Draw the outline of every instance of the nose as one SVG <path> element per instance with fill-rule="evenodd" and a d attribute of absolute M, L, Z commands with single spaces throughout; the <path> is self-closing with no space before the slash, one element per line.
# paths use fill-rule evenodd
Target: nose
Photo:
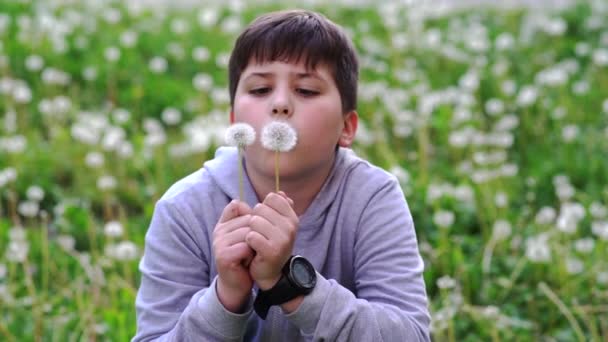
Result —
<path fill-rule="evenodd" d="M 281 89 L 280 90 L 278 86 L 274 95 L 273 100 L 271 104 L 271 110 L 273 115 L 280 115 L 291 116 L 293 111 L 288 92 L 289 91 L 285 89 Z"/>

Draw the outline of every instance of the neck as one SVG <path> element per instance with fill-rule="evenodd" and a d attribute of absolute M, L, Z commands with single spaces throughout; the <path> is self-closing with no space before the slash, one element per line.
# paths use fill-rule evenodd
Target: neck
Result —
<path fill-rule="evenodd" d="M 331 163 L 328 163 L 326 167 L 300 173 L 291 177 L 280 177 L 280 190 L 286 193 L 288 197 L 294 201 L 294 211 L 299 217 L 306 211 L 322 187 L 330 173 L 335 161 L 335 155 Z M 264 200 L 269 193 L 276 191 L 275 184 L 275 179 L 274 175 L 267 176 L 256 172 L 247 165 L 247 161 L 245 161 L 247 172 L 253 187 L 260 202 Z"/>

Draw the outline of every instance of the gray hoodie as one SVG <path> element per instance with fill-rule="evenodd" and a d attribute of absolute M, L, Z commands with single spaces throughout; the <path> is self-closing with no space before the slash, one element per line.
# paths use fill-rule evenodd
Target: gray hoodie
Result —
<path fill-rule="evenodd" d="M 305 213 L 301 217 L 293 253 L 306 257 L 317 269 L 317 284 L 312 293 L 305 297 L 299 308 L 290 314 L 283 314 L 281 307 L 272 307 L 266 320 L 260 319 L 252 309 L 254 290 L 245 314 L 235 314 L 226 310 L 219 301 L 215 289 L 217 271 L 212 250 L 212 232 L 225 206 L 233 199 L 238 198 L 238 158 L 235 148 L 219 148 L 214 159 L 205 163 L 204 167 L 174 184 L 157 203 L 145 241 L 145 252 L 140 264 L 142 278 L 136 301 L 137 333 L 132 341 L 376 341 L 428 341 L 430 320 L 423 276 L 423 263 L 419 253 L 412 217 L 396 177 L 359 158 L 351 150 L 339 148 L 333 169 L 325 183 Z M 258 202 L 257 195 L 245 176 L 245 201 L 252 207 Z"/>

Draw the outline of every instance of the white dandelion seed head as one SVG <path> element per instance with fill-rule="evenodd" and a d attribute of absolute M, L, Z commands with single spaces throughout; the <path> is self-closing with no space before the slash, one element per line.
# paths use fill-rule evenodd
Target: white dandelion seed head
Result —
<path fill-rule="evenodd" d="M 242 147 L 250 145 L 254 143 L 256 135 L 254 128 L 248 124 L 244 123 L 235 123 L 229 127 L 226 131 L 225 138 L 226 143 L 231 146 L 235 146 Z"/>
<path fill-rule="evenodd" d="M 277 121 L 272 121 L 262 129 L 261 141 L 264 148 L 274 151 L 287 152 L 293 149 L 297 142 L 297 134 L 294 128 L 285 122 Z"/>

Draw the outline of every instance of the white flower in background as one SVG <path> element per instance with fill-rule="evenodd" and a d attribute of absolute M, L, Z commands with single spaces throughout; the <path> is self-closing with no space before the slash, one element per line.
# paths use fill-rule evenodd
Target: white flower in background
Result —
<path fill-rule="evenodd" d="M 608 208 L 600 203 L 598 202 L 592 202 L 589 208 L 589 211 L 591 215 L 594 219 L 602 219 L 607 217 L 608 215 Z"/>
<path fill-rule="evenodd" d="M 161 123 L 156 119 L 152 118 L 145 118 L 143 122 L 143 128 L 146 133 L 152 133 L 161 132 L 163 131 L 163 127 Z"/>
<path fill-rule="evenodd" d="M 503 240 L 507 238 L 511 235 L 512 231 L 512 227 L 510 223 L 508 221 L 504 220 L 496 220 L 493 226 L 493 238 L 499 241 Z"/>
<path fill-rule="evenodd" d="M 3 170 L 0 170 L 0 188 L 11 182 L 15 181 L 17 177 L 17 173 L 15 169 L 11 167 L 10 167 Z"/>
<path fill-rule="evenodd" d="M 33 72 L 40 71 L 44 66 L 44 61 L 42 57 L 38 55 L 31 55 L 26 58 L 25 63 L 26 69 Z"/>
<path fill-rule="evenodd" d="M 209 60 L 211 54 L 208 48 L 200 46 L 198 46 L 192 49 L 192 58 L 197 62 L 204 62 L 208 60 Z"/>
<path fill-rule="evenodd" d="M 110 24 L 116 24 L 121 21 L 122 15 L 120 11 L 120 10 L 115 8 L 110 7 L 106 9 L 102 12 L 102 16 L 105 21 Z"/>
<path fill-rule="evenodd" d="M 44 197 L 44 191 L 41 187 L 36 185 L 31 185 L 26 191 L 26 196 L 29 200 L 37 202 L 41 202 Z"/>
<path fill-rule="evenodd" d="M 167 137 L 165 132 L 161 130 L 161 131 L 152 132 L 148 134 L 144 137 L 144 143 L 145 147 L 151 148 L 158 147 L 164 145 L 167 141 Z"/>
<path fill-rule="evenodd" d="M 12 154 L 17 154 L 22 153 L 26 149 L 27 145 L 27 141 L 25 137 L 21 135 L 15 135 L 13 136 L 9 136 L 5 138 L 0 137 L 0 151 L 4 150 L 6 152 Z"/>
<path fill-rule="evenodd" d="M 479 77 L 476 72 L 470 70 L 466 74 L 462 75 L 462 76 L 458 82 L 458 85 L 462 88 L 463 88 L 469 92 L 473 92 L 477 90 L 478 87 L 479 89 Z"/>
<path fill-rule="evenodd" d="M 445 210 L 440 210 L 436 212 L 435 212 L 433 216 L 433 222 L 438 226 L 441 228 L 447 228 L 451 227 L 455 220 L 455 216 L 453 212 Z"/>
<path fill-rule="evenodd" d="M 485 104 L 485 109 L 488 114 L 492 116 L 496 116 L 502 114 L 504 111 L 504 105 L 503 103 L 500 99 L 494 98 L 488 100 Z"/>
<path fill-rule="evenodd" d="M 213 86 L 213 80 L 211 76 L 205 73 L 198 73 L 194 76 L 193 81 L 193 85 L 196 90 L 203 91 L 209 91 Z"/>
<path fill-rule="evenodd" d="M 28 85 L 24 82 L 20 81 L 15 84 L 15 85 L 13 89 L 13 98 L 16 103 L 21 104 L 25 104 L 29 103 L 32 99 L 32 92 Z"/>
<path fill-rule="evenodd" d="M 62 234 L 58 236 L 57 235 L 56 241 L 59 246 L 66 252 L 73 252 L 75 247 L 76 242 L 74 237 L 71 235 L 66 234 Z"/>
<path fill-rule="evenodd" d="M 499 208 L 505 208 L 508 204 L 509 201 L 508 196 L 506 193 L 502 192 L 498 192 L 495 196 L 494 199 L 495 205 Z"/>
<path fill-rule="evenodd" d="M 517 175 L 519 170 L 518 165 L 516 164 L 509 163 L 501 166 L 499 170 L 499 175 L 503 176 L 504 177 L 513 177 Z"/>
<path fill-rule="evenodd" d="M 168 67 L 168 63 L 166 59 L 162 57 L 157 56 L 152 58 L 149 62 L 149 67 L 152 72 L 158 74 L 164 73 L 167 69 Z"/>
<path fill-rule="evenodd" d="M 495 44 L 497 50 L 501 51 L 511 49 L 515 44 L 515 40 L 511 33 L 505 32 L 503 32 L 496 37 Z"/>
<path fill-rule="evenodd" d="M 556 107 L 555 107 L 551 114 L 551 117 L 556 120 L 560 120 L 564 118 L 567 114 L 567 112 L 565 108 L 560 106 Z"/>
<path fill-rule="evenodd" d="M 211 98 L 213 102 L 217 105 L 225 104 L 229 104 L 230 100 L 229 94 L 227 90 L 222 88 L 213 88 L 211 91 Z"/>
<path fill-rule="evenodd" d="M 587 237 L 589 238 L 583 238 L 575 241 L 574 244 L 575 250 L 580 253 L 587 254 L 592 252 L 595 245 L 595 241 L 593 238 Z"/>
<path fill-rule="evenodd" d="M 401 185 L 405 185 L 409 183 L 411 178 L 409 173 L 402 167 L 398 165 L 394 165 L 394 166 L 390 168 L 389 172 L 395 176 L 398 180 Z"/>
<path fill-rule="evenodd" d="M 561 202 L 571 199 L 574 195 L 576 191 L 574 187 L 570 184 L 568 183 L 564 183 L 562 184 L 558 184 L 556 188 L 556 194 Z"/>
<path fill-rule="evenodd" d="M 166 107 L 161 114 L 161 118 L 165 124 L 173 126 L 179 124 L 181 121 L 182 114 L 179 110 L 173 107 Z"/>
<path fill-rule="evenodd" d="M 124 124 L 128 122 L 130 120 L 131 114 L 127 109 L 121 108 L 117 108 L 112 111 L 112 117 L 115 123 L 118 124 Z"/>
<path fill-rule="evenodd" d="M 243 26 L 241 17 L 238 15 L 233 15 L 228 17 L 227 17 L 222 21 L 221 26 L 221 30 L 226 33 L 231 34 L 236 34 L 241 30 L 242 26 Z"/>
<path fill-rule="evenodd" d="M 456 286 L 456 282 L 453 278 L 448 275 L 445 275 L 439 278 L 438 278 L 436 283 L 438 288 L 443 289 L 451 289 L 455 287 Z"/>
<path fill-rule="evenodd" d="M 555 219 L 557 215 L 556 211 L 555 209 L 551 207 L 546 206 L 541 208 L 535 217 L 535 222 L 540 225 L 548 225 L 552 223 Z"/>
<path fill-rule="evenodd" d="M 225 138 L 226 143 L 230 146 L 234 146 L 243 147 L 248 146 L 254 143 L 256 135 L 255 131 L 251 125 L 244 123 L 235 123 L 229 127 L 226 131 Z"/>
<path fill-rule="evenodd" d="M 602 111 L 605 113 L 603 114 L 608 114 L 608 99 L 605 99 L 602 103 Z"/>
<path fill-rule="evenodd" d="M 210 27 L 215 26 L 218 21 L 220 14 L 217 8 L 209 7 L 205 7 L 205 8 L 200 10 L 198 14 L 198 21 L 202 28 L 208 28 Z"/>
<path fill-rule="evenodd" d="M 531 262 L 538 263 L 546 263 L 551 261 L 551 252 L 550 248 L 548 244 L 548 236 L 545 234 L 541 234 L 536 236 L 530 237 L 526 240 L 526 256 Z"/>
<path fill-rule="evenodd" d="M 167 50 L 168 54 L 178 60 L 182 60 L 185 56 L 185 51 L 183 47 L 180 43 L 176 42 L 172 42 L 167 45 Z"/>
<path fill-rule="evenodd" d="M 574 94 L 579 95 L 583 95 L 589 92 L 590 86 L 588 82 L 584 80 L 583 80 L 575 82 L 572 86 L 572 90 Z"/>
<path fill-rule="evenodd" d="M 608 221 L 595 221 L 591 223 L 591 230 L 594 235 L 598 236 L 601 240 L 606 241 L 608 241 Z"/>
<path fill-rule="evenodd" d="M 30 200 L 20 202 L 18 206 L 18 211 L 22 216 L 32 218 L 37 216 L 39 212 L 39 206 L 38 202 Z"/>
<path fill-rule="evenodd" d="M 575 46 L 575 52 L 578 57 L 584 57 L 589 55 L 591 51 L 591 46 L 589 43 L 585 42 L 578 42 Z"/>
<path fill-rule="evenodd" d="M 216 66 L 223 69 L 227 68 L 229 62 L 230 54 L 226 52 L 222 52 L 222 53 L 217 54 L 215 62 L 216 62 Z"/>
<path fill-rule="evenodd" d="M 519 123 L 519 118 L 514 114 L 508 114 L 499 119 L 500 120 L 495 123 L 494 127 L 493 127 L 495 131 L 503 132 L 508 131 L 510 131 L 518 127 Z"/>
<path fill-rule="evenodd" d="M 123 227 L 121 223 L 117 221 L 110 221 L 105 224 L 104 229 L 104 233 L 107 237 L 114 238 L 115 238 L 119 237 L 123 235 L 124 231 Z"/>
<path fill-rule="evenodd" d="M 608 283 L 608 272 L 599 272 L 596 277 L 598 283 L 602 285 L 607 285 Z"/>
<path fill-rule="evenodd" d="M 138 35 L 136 31 L 128 30 L 123 32 L 120 36 L 120 41 L 122 46 L 126 48 L 130 48 L 134 47 L 137 43 L 138 39 Z"/>
<path fill-rule="evenodd" d="M 102 140 L 101 144 L 104 150 L 108 151 L 112 151 L 118 149 L 122 142 L 125 140 L 126 134 L 122 127 L 110 126 L 106 130 Z"/>
<path fill-rule="evenodd" d="M 83 69 L 82 74 L 83 78 L 88 81 L 93 81 L 97 79 L 97 71 L 96 67 L 92 66 L 88 66 Z"/>
<path fill-rule="evenodd" d="M 85 157 L 85 163 L 88 167 L 95 168 L 100 168 L 104 163 L 105 159 L 103 154 L 99 152 L 95 151 L 91 151 L 90 153 L 89 151 Z"/>
<path fill-rule="evenodd" d="M 109 62 L 115 62 L 119 60 L 121 55 L 121 53 L 120 49 L 114 46 L 109 46 L 111 47 L 107 47 L 104 51 L 104 55 L 105 59 Z"/>
<path fill-rule="evenodd" d="M 515 81 L 511 80 L 506 80 L 502 82 L 500 86 L 503 93 L 508 96 L 514 96 L 517 90 L 517 85 Z"/>
<path fill-rule="evenodd" d="M 548 20 L 544 22 L 542 27 L 544 31 L 548 34 L 552 36 L 560 36 L 564 34 L 567 28 L 567 22 L 562 18 L 553 18 L 555 19 Z"/>
<path fill-rule="evenodd" d="M 20 263 L 25 261 L 27 257 L 29 250 L 29 243 L 26 241 L 9 241 L 8 247 L 5 252 L 5 256 L 8 261 L 13 262 Z"/>
<path fill-rule="evenodd" d="M 138 256 L 138 248 L 133 242 L 129 241 L 122 241 L 118 243 L 106 245 L 105 250 L 105 255 L 116 260 L 121 261 L 130 261 L 135 260 Z"/>
<path fill-rule="evenodd" d="M 102 191 L 111 190 L 115 189 L 117 185 L 117 181 L 116 180 L 113 176 L 109 175 L 98 177 L 97 184 L 98 189 Z"/>
<path fill-rule="evenodd" d="M 63 71 L 50 67 L 46 67 L 42 72 L 41 78 L 44 84 L 51 85 L 62 85 L 64 86 L 69 84 L 71 78 L 69 74 Z"/>
<path fill-rule="evenodd" d="M 134 149 L 132 144 L 130 142 L 126 141 L 122 141 L 117 148 L 116 152 L 121 158 L 126 159 L 132 157 L 134 153 Z"/>
<path fill-rule="evenodd" d="M 592 57 L 593 63 L 599 66 L 608 66 L 608 49 L 604 48 L 601 48 L 594 51 Z"/>
<path fill-rule="evenodd" d="M 188 22 L 183 19 L 179 18 L 177 18 L 172 20 L 170 26 L 172 33 L 176 34 L 177 35 L 182 35 L 189 32 L 190 31 L 190 27 L 188 23 Z"/>
<path fill-rule="evenodd" d="M 263 147 L 269 150 L 283 152 L 288 152 L 296 146 L 297 142 L 297 134 L 293 127 L 286 122 L 278 121 L 272 121 L 263 127 L 261 135 L 261 142 Z"/>
<path fill-rule="evenodd" d="M 567 273 L 571 275 L 578 274 L 584 271 L 584 265 L 582 261 L 578 259 L 573 257 L 570 257 L 566 259 L 565 264 Z"/>
<path fill-rule="evenodd" d="M 517 97 L 516 102 L 519 106 L 524 107 L 528 107 L 536 102 L 537 99 L 539 94 L 538 93 L 538 89 L 533 86 L 528 85 L 523 87 L 522 88 Z"/>

